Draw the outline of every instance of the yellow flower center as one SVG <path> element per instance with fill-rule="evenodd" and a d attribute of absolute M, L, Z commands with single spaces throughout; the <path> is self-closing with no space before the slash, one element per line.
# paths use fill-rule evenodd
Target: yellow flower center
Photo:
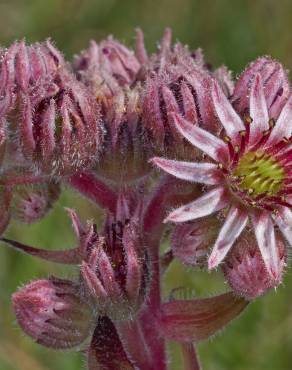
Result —
<path fill-rule="evenodd" d="M 233 173 L 234 176 L 238 177 L 241 181 L 239 185 L 240 188 L 247 191 L 252 195 L 256 195 L 257 196 L 266 193 L 270 195 L 275 195 L 281 189 L 282 183 L 285 178 L 285 174 L 284 170 L 277 160 L 270 155 L 260 151 L 249 152 L 239 159 L 238 164 Z"/>

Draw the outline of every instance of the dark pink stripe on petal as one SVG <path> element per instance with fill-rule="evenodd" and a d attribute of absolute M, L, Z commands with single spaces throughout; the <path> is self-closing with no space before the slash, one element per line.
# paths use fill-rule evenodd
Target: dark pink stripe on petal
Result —
<path fill-rule="evenodd" d="M 237 140 L 239 135 L 238 136 L 239 131 L 246 129 L 241 119 L 237 113 L 236 113 L 231 104 L 216 81 L 213 81 L 212 92 L 212 97 L 215 109 L 218 116 L 222 124 L 225 129 L 227 135 L 231 137 L 233 140 Z"/>
<path fill-rule="evenodd" d="M 250 143 L 253 144 L 259 140 L 262 136 L 263 132 L 269 128 L 269 119 L 267 105 L 264 93 L 261 76 L 257 74 L 254 80 L 251 88 L 250 99 L 250 116 L 252 117 L 253 121 L 250 128 Z"/>
<path fill-rule="evenodd" d="M 260 251 L 267 269 L 272 278 L 277 281 L 281 278 L 280 258 L 276 243 L 274 228 L 274 226 L 270 216 L 270 212 L 265 211 L 263 212 L 254 212 L 252 219 L 256 237 Z"/>
<path fill-rule="evenodd" d="M 155 157 L 151 161 L 156 165 L 165 171 L 174 176 L 183 180 L 195 182 L 212 185 L 220 183 L 220 170 L 218 170 L 217 165 L 210 163 L 203 163 L 187 162 L 171 160 Z"/>
<path fill-rule="evenodd" d="M 216 241 L 212 252 L 209 258 L 208 265 L 209 269 L 212 269 L 218 266 L 218 265 L 224 258 L 230 249 L 245 227 L 248 220 L 248 216 L 247 211 L 232 206 L 227 216 L 226 220 L 222 228 Z"/>
<path fill-rule="evenodd" d="M 179 132 L 192 144 L 204 152 L 216 161 L 227 161 L 227 152 L 225 143 L 220 139 L 216 137 L 208 132 L 190 123 L 179 115 L 173 113 L 171 116 Z"/>
<path fill-rule="evenodd" d="M 207 216 L 225 207 L 228 203 L 227 195 L 225 197 L 225 189 L 221 187 L 217 187 L 197 199 L 193 202 L 181 207 L 170 213 L 164 222 L 169 222 L 167 221 L 176 222 L 183 222 Z"/>

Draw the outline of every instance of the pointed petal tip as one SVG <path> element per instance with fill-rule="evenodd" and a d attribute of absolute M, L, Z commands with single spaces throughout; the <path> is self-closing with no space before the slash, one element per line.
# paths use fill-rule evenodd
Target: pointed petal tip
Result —
<path fill-rule="evenodd" d="M 164 225 L 165 224 L 169 222 L 174 222 L 171 217 L 171 214 L 169 214 L 163 221 Z"/>
<path fill-rule="evenodd" d="M 163 158 L 159 157 L 154 157 L 150 159 L 147 161 L 151 164 L 155 165 L 159 167 L 161 162 L 163 161 Z"/>
<path fill-rule="evenodd" d="M 219 265 L 221 261 L 219 260 L 217 255 L 215 254 L 211 254 L 208 260 L 208 270 L 210 271 L 214 269 Z"/>

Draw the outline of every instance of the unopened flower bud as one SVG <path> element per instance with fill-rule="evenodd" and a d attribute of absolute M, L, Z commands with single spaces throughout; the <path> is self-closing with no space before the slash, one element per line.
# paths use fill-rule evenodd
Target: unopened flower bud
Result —
<path fill-rule="evenodd" d="M 135 80 L 140 69 L 140 64 L 132 51 L 111 38 L 97 44 L 93 41 L 88 49 L 76 57 L 75 68 L 77 75 L 87 86 L 101 106 L 102 119 L 105 126 L 105 141 L 101 158 L 97 165 L 96 171 L 101 176 L 116 183 L 125 182 L 131 182 L 140 179 L 151 170 L 146 160 L 153 154 L 151 146 L 148 142 L 146 133 L 143 127 L 141 117 L 141 93 L 142 87 L 140 82 Z"/>
<path fill-rule="evenodd" d="M 141 119 L 141 87 L 138 83 L 137 87 L 121 89 L 115 96 L 112 101 L 112 105 L 108 109 L 104 119 L 106 132 L 104 145 L 101 160 L 97 163 L 96 170 L 99 175 L 117 184 L 134 182 L 140 179 L 150 172 L 151 167 L 147 161 L 153 152 L 152 148 L 142 124 Z"/>
<path fill-rule="evenodd" d="M 55 183 L 44 183 L 40 184 L 21 185 L 14 187 L 11 205 L 11 213 L 12 217 L 29 224 L 38 221 L 46 215 L 52 207 L 54 203 L 58 198 L 60 194 L 60 188 L 59 184 Z"/>
<path fill-rule="evenodd" d="M 50 95 L 39 101 L 28 95 L 23 96 L 23 113 L 19 136 L 19 140 L 24 156 L 34 162 L 41 171 L 49 174 L 60 175 L 75 173 L 79 168 L 83 169 L 96 160 L 102 139 L 102 131 L 99 119 L 99 112 L 96 103 L 91 95 L 87 92 L 85 87 L 77 81 L 68 73 L 63 71 L 59 76 L 58 87 L 57 93 L 51 96 Z"/>
<path fill-rule="evenodd" d="M 286 71 L 280 63 L 267 56 L 259 58 L 250 64 L 241 75 L 236 83 L 232 100 L 234 106 L 237 111 L 242 114 L 248 113 L 250 89 L 257 74 L 261 76 L 264 89 L 264 94 L 267 104 L 268 111 L 271 118 L 277 119 L 291 92 L 289 80 Z"/>
<path fill-rule="evenodd" d="M 276 250 L 279 255 L 280 264 L 279 269 L 281 272 L 280 277 L 276 280 L 271 277 L 266 268 L 259 250 L 256 244 L 254 236 L 247 233 L 244 233 L 236 243 L 236 244 L 227 256 L 225 262 L 222 266 L 223 271 L 228 283 L 237 295 L 242 296 L 249 300 L 254 299 L 264 294 L 269 290 L 278 286 L 282 281 L 282 275 L 286 265 L 285 246 L 281 237 L 278 234 L 276 238 L 277 248 Z"/>
<path fill-rule="evenodd" d="M 42 95 L 43 90 L 51 86 L 52 89 L 54 84 L 54 79 L 59 68 L 66 64 L 61 54 L 53 45 L 49 39 L 43 43 L 38 43 L 31 45 L 26 45 L 24 41 L 16 42 L 6 50 L 2 52 L 0 67 L 0 95 L 2 99 L 0 102 L 1 110 L 0 117 L 8 113 L 15 105 L 21 94 L 29 94 L 36 93 Z"/>
<path fill-rule="evenodd" d="M 218 82 L 227 97 L 231 97 L 233 93 L 234 89 L 234 82 L 232 78 L 232 74 L 230 70 L 225 66 L 224 65 L 214 70 L 213 75 Z"/>
<path fill-rule="evenodd" d="M 171 34 L 167 30 L 161 42 L 160 51 L 153 58 L 152 67 L 147 75 L 144 92 L 142 98 L 143 119 L 144 125 L 148 130 L 152 141 L 158 153 L 166 152 L 173 156 L 184 158 L 196 157 L 197 151 L 187 144 L 183 138 L 178 132 L 173 122 L 172 117 L 173 113 L 180 114 L 193 124 L 202 126 L 207 130 L 217 133 L 218 129 L 218 121 L 211 101 L 210 92 L 210 88 L 214 77 L 205 67 L 201 51 L 196 52 L 192 52 L 185 46 L 179 43 L 171 47 Z"/>
<path fill-rule="evenodd" d="M 141 240 L 137 215 L 126 217 L 128 211 L 124 203 L 121 213 L 118 208 L 116 217 L 108 216 L 103 232 L 100 236 L 96 235 L 95 241 L 91 248 L 87 258 L 84 259 L 81 269 L 81 273 L 84 284 L 91 297 L 95 299 L 100 311 L 114 319 L 124 320 L 136 313 L 145 299 L 146 292 L 149 275 L 146 252 Z M 90 241 L 94 241 L 91 235 Z"/>
<path fill-rule="evenodd" d="M 75 64 L 75 68 L 81 77 L 88 81 L 93 81 L 94 77 L 91 73 L 102 74 L 103 71 L 114 77 L 120 86 L 127 84 L 128 85 L 133 82 L 140 68 L 140 64 L 134 54 L 134 52 L 119 42 L 115 40 L 110 36 L 107 39 L 102 41 L 98 44 L 94 41 L 92 41 L 88 50 L 83 51 L 79 57 L 76 57 Z"/>
<path fill-rule="evenodd" d="M 215 217 L 196 221 L 189 223 L 175 226 L 171 236 L 171 247 L 174 256 L 178 258 L 184 263 L 188 265 L 204 267 L 206 266 L 209 249 L 213 244 L 219 229 L 219 221 Z"/>
<path fill-rule="evenodd" d="M 38 343 L 50 348 L 59 349 L 67 349 L 81 344 L 89 335 L 92 323 L 92 312 L 88 304 L 82 300 L 79 294 L 79 287 L 71 281 L 53 278 L 48 280 L 37 280 L 25 286 L 13 295 L 13 305 L 18 323 L 26 334 L 32 337 Z"/>

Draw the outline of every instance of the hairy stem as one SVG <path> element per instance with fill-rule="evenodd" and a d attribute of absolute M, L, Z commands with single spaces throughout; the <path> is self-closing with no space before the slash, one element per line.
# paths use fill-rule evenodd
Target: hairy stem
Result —
<path fill-rule="evenodd" d="M 151 264 L 152 268 L 151 273 L 151 284 L 145 307 L 142 311 L 139 316 L 140 323 L 144 333 L 145 339 L 151 351 L 152 358 L 155 365 L 153 369 L 165 370 L 166 368 L 165 341 L 160 335 L 158 328 L 155 324 L 156 319 L 160 310 L 161 302 L 161 289 L 160 285 L 161 281 L 160 276 L 160 271 L 159 250 L 158 246 L 153 246 L 151 249 Z"/>
<path fill-rule="evenodd" d="M 115 192 L 106 185 L 103 181 L 96 177 L 93 173 L 89 172 L 82 172 L 72 176 L 65 181 L 73 188 L 102 208 L 106 209 L 115 213 L 116 207 L 117 196 Z"/>

